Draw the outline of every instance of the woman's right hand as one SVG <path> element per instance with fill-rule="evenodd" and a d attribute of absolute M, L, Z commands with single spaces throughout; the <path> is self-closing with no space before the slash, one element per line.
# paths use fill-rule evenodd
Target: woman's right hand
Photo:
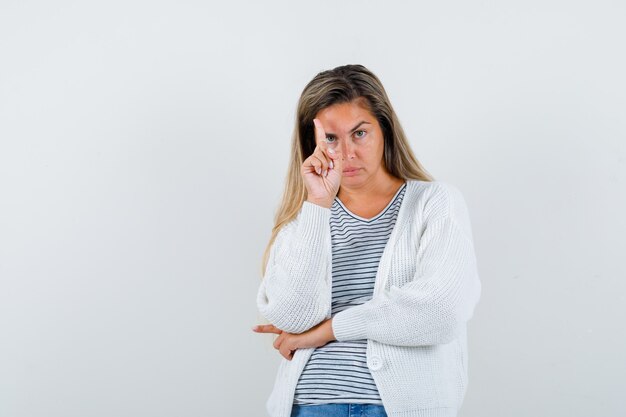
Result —
<path fill-rule="evenodd" d="M 326 134 L 321 123 L 318 119 L 314 119 L 316 147 L 312 155 L 305 160 L 302 165 L 301 172 L 308 194 L 307 201 L 330 208 L 339 189 L 342 175 L 342 155 L 339 147 L 333 149 L 329 147 L 326 141 Z"/>

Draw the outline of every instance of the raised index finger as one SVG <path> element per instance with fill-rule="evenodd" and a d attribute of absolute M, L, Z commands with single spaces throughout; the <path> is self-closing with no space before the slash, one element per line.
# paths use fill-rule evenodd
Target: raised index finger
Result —
<path fill-rule="evenodd" d="M 325 150 L 327 147 L 326 138 L 326 134 L 320 120 L 318 119 L 313 119 L 314 125 L 315 137 L 316 143 L 320 148 Z"/>

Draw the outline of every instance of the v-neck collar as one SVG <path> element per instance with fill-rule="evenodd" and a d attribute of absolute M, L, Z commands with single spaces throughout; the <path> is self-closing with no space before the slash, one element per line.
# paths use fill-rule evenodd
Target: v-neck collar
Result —
<path fill-rule="evenodd" d="M 355 218 L 362 221 L 366 222 L 370 222 L 374 221 L 383 215 L 393 204 L 396 200 L 401 191 L 407 186 L 406 180 L 399 188 L 384 209 L 373 217 L 368 219 L 357 215 L 348 209 L 340 199 L 336 196 L 335 198 L 336 200 L 346 213 Z"/>

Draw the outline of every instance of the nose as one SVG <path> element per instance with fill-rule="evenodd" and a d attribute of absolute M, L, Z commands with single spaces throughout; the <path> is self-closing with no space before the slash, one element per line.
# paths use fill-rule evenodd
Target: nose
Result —
<path fill-rule="evenodd" d="M 341 146 L 342 147 L 341 151 L 344 156 L 343 160 L 344 159 L 353 159 L 354 157 L 355 149 L 355 145 L 349 140 L 344 140 Z"/>

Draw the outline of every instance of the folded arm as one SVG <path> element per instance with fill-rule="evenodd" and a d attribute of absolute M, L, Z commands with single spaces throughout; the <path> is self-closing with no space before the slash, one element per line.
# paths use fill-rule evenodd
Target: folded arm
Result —
<path fill-rule="evenodd" d="M 406 346 L 417 346 L 449 343 L 458 336 L 460 328 L 469 320 L 480 297 L 481 285 L 477 270 L 475 254 L 467 212 L 456 213 L 450 210 L 447 214 L 429 222 L 423 232 L 420 240 L 416 258 L 417 266 L 413 280 L 400 287 L 391 286 L 389 290 L 384 289 L 372 299 L 360 305 L 349 308 L 338 313 L 332 318 L 332 327 L 336 339 L 340 341 L 363 339 L 372 339 L 386 344 Z M 465 210 L 464 202 L 457 200 L 456 207 Z"/>
<path fill-rule="evenodd" d="M 332 258 L 330 238 L 330 209 L 305 201 L 297 218 L 282 228 L 278 233 L 270 251 L 266 270 L 257 294 L 257 305 L 261 314 L 274 326 L 289 333 L 302 333 L 324 320 L 330 310 L 331 300 L 331 284 L 330 269 Z"/>

